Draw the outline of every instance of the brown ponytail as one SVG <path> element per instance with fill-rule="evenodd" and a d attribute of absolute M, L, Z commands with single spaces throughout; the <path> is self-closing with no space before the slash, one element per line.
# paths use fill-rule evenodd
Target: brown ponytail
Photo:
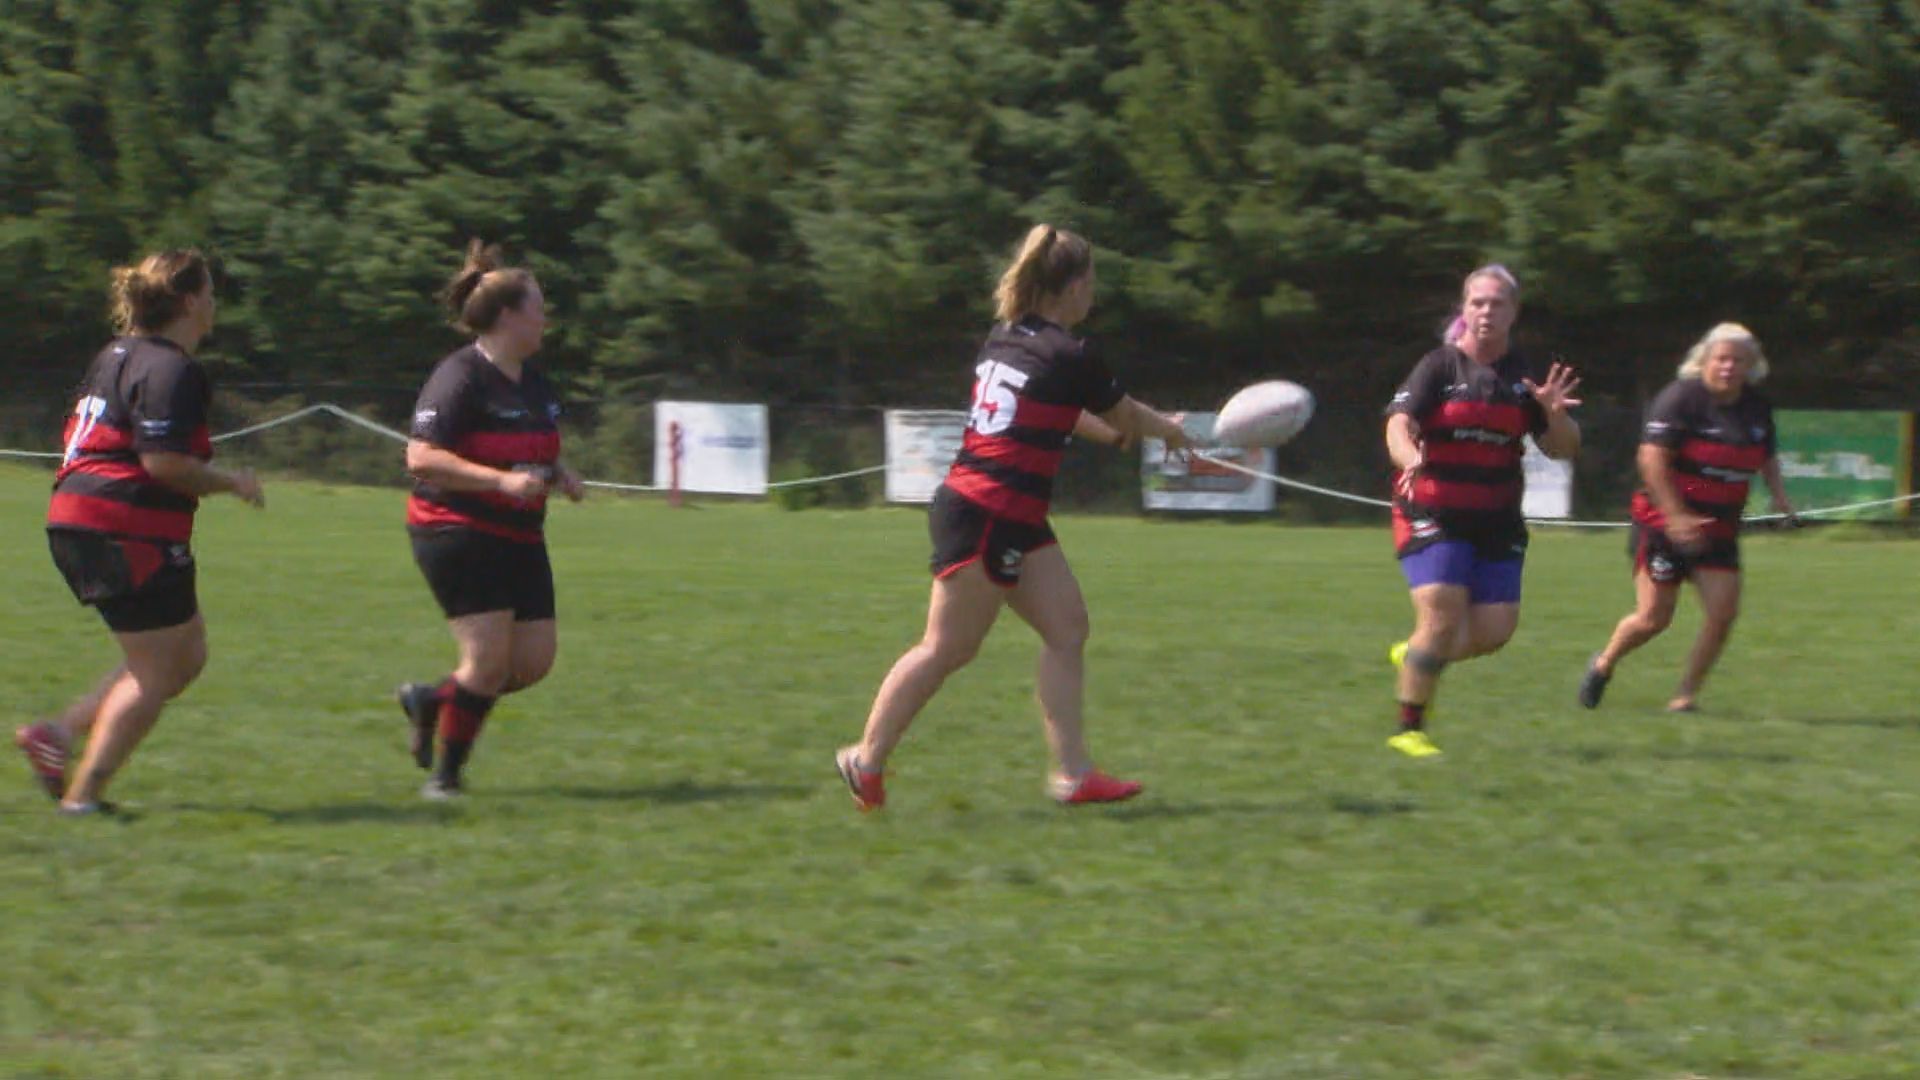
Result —
<path fill-rule="evenodd" d="M 489 331 L 505 311 L 518 308 L 526 299 L 535 279 L 524 269 L 503 267 L 498 245 L 487 245 L 477 238 L 470 241 L 463 266 L 448 282 L 441 295 L 457 327 L 466 333 L 479 334 Z"/>
<path fill-rule="evenodd" d="M 1089 241 L 1072 232 L 1042 224 L 1030 229 L 1013 260 L 1001 277 L 994 293 L 997 319 L 1011 324 L 1034 312 L 1044 300 L 1062 293 L 1091 269 L 1092 251 Z"/>
<path fill-rule="evenodd" d="M 195 249 L 171 249 L 150 255 L 133 265 L 116 267 L 111 271 L 110 314 L 117 331 L 122 334 L 157 333 L 173 323 L 185 313 L 188 300 L 204 291 L 212 281 L 208 260 Z"/>

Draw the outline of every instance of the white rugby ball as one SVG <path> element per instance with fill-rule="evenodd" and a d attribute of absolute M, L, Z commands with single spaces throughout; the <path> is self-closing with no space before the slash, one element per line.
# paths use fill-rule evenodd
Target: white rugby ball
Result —
<path fill-rule="evenodd" d="M 1250 385 L 1237 392 L 1221 407 L 1214 422 L 1213 439 L 1217 445 L 1252 448 L 1281 446 L 1295 437 L 1311 419 L 1314 409 L 1313 395 L 1301 385 L 1285 380 L 1270 380 Z"/>

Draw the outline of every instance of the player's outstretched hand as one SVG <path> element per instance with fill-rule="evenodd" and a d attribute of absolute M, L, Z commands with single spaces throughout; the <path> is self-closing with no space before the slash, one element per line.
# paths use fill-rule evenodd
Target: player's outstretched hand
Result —
<path fill-rule="evenodd" d="M 1580 383 L 1571 366 L 1557 362 L 1552 364 L 1545 381 L 1537 384 L 1530 379 L 1523 379 L 1524 385 L 1549 415 L 1563 412 L 1567 409 L 1581 404 L 1581 400 L 1572 396 Z"/>

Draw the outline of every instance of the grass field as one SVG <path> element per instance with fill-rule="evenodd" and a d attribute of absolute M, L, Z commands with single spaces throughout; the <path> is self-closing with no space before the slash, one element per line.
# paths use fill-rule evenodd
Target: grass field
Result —
<path fill-rule="evenodd" d="M 1507 652 L 1449 673 L 1433 730 L 1447 757 L 1412 763 L 1383 748 L 1393 715 L 1385 651 L 1409 619 L 1384 532 L 1067 517 L 1057 524 L 1093 607 L 1089 727 L 1101 763 L 1150 787 L 1128 807 L 1067 812 L 1043 800 L 1043 746 L 1030 697 L 1031 633 L 1010 619 L 932 706 L 897 757 L 885 815 L 857 816 L 829 764 L 924 615 L 924 519 L 913 510 L 786 514 L 758 504 L 686 509 L 606 498 L 553 513 L 563 650 L 552 680 L 497 710 L 460 807 L 421 804 L 390 687 L 446 669 L 451 646 L 407 553 L 398 493 L 280 483 L 265 515 L 222 500 L 203 509 L 197 542 L 214 659 L 116 786 L 132 821 L 58 820 L 9 752 L 0 790 L 0 1072 L 13 1077 L 1733 1077 L 1889 1077 L 1919 1074 L 1920 745 L 1913 702 L 1914 546 L 1813 536 L 1754 538 L 1745 618 L 1696 718 L 1661 714 L 1697 613 L 1623 669 L 1599 714 L 1573 705 L 1580 667 L 1630 599 L 1619 535 L 1537 535 L 1521 632 Z M 110 639 L 63 591 L 41 539 L 45 473 L 0 468 L 0 595 L 7 597 L 3 708 L 17 720 L 53 710 L 111 663 Z"/>

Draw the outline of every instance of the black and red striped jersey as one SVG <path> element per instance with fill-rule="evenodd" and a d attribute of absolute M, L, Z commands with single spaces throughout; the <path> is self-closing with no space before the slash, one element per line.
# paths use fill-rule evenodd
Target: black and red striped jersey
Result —
<path fill-rule="evenodd" d="M 557 425 L 562 409 L 551 383 L 538 368 L 524 366 L 518 383 L 503 373 L 472 343 L 441 360 L 428 379 L 416 403 L 410 437 L 477 463 L 504 470 L 541 471 L 550 479 L 562 445 Z M 451 492 L 424 481 L 417 481 L 408 504 L 407 524 L 414 529 L 465 527 L 529 544 L 542 541 L 547 499 L 518 500 L 496 492 Z"/>
<path fill-rule="evenodd" d="M 1105 412 L 1115 407 L 1126 395 L 1090 344 L 1069 334 L 1063 327 L 1033 315 L 1017 323 L 997 325 L 989 334 L 977 360 L 971 410 L 961 447 L 945 480 L 946 487 L 993 514 L 1023 523 L 1041 523 L 1048 517 L 1053 485 L 1067 442 L 1082 411 Z"/>
<path fill-rule="evenodd" d="M 1736 537 L 1752 478 L 1776 452 L 1777 436 L 1770 401 L 1759 391 L 1749 385 L 1734 402 L 1718 403 L 1698 378 L 1682 378 L 1665 387 L 1648 408 L 1641 442 L 1672 450 L 1671 466 L 1678 491 L 1688 508 L 1710 520 L 1703 532 L 1714 539 Z M 1631 500 L 1632 519 L 1651 528 L 1664 529 L 1666 518 L 1643 487 Z"/>
<path fill-rule="evenodd" d="M 172 341 L 162 337 L 130 336 L 114 339 L 91 363 L 63 432 L 64 454 L 55 478 L 47 519 L 48 527 L 78 529 L 112 536 L 184 543 L 190 541 L 198 500 L 159 483 L 141 464 L 140 453 L 173 452 L 210 460 L 213 454 L 207 423 L 211 386 L 202 366 Z"/>
<path fill-rule="evenodd" d="M 1444 345 L 1423 356 L 1394 397 L 1387 413 L 1405 413 L 1417 423 L 1424 461 L 1407 496 L 1396 497 L 1393 512 L 1396 548 L 1440 534 L 1485 544 L 1524 543 L 1526 534 L 1522 515 L 1524 438 L 1544 432 L 1548 416 L 1524 384 L 1529 372 L 1523 360 L 1511 352 L 1490 365 L 1479 363 L 1452 345 Z"/>

